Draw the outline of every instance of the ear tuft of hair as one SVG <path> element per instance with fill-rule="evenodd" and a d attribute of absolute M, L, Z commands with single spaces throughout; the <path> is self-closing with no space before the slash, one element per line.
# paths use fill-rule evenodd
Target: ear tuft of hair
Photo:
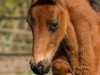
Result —
<path fill-rule="evenodd" d="M 37 0 L 40 1 L 55 1 L 53 0 Z"/>
<path fill-rule="evenodd" d="M 55 3 L 55 0 L 32 0 L 32 2 L 36 2 L 37 1 L 41 3 L 46 4 L 46 3 L 49 4 Z"/>
<path fill-rule="evenodd" d="M 47 4 L 53 5 L 51 4 L 56 4 L 56 0 L 32 0 L 32 4 L 36 2 L 40 3 L 38 4 L 44 4 L 42 5 Z"/>

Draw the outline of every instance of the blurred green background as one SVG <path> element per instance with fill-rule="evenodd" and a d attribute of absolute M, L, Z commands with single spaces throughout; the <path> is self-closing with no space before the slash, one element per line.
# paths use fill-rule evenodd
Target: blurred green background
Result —
<path fill-rule="evenodd" d="M 31 0 L 0 0 L 0 75 L 32 75 L 32 73 L 29 67 L 29 60 L 31 59 L 32 43 L 32 34 L 28 25 L 26 21 L 27 13 L 29 8 L 31 4 Z"/>

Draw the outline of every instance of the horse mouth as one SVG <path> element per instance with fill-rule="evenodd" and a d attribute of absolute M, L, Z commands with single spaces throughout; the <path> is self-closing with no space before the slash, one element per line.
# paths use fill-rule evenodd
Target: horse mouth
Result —
<path fill-rule="evenodd" d="M 41 63 L 41 62 L 36 65 L 33 65 L 30 61 L 30 67 L 33 73 L 37 74 L 38 75 L 42 75 L 46 74 L 50 71 L 51 65 L 45 66 L 42 64 Z"/>

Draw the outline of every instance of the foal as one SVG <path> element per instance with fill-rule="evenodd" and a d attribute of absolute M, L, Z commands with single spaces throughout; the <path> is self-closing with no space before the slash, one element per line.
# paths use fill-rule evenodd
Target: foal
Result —
<path fill-rule="evenodd" d="M 100 69 L 99 65 L 100 65 L 100 22 L 98 15 L 96 13 L 87 2 L 86 0 L 32 0 L 33 3 L 32 4 L 29 10 L 28 15 L 28 22 L 32 30 L 33 36 L 33 55 L 32 59 L 34 59 L 30 61 L 32 71 L 37 74 L 42 75 L 47 74 L 52 64 L 52 70 L 54 75 L 69 75 L 67 74 L 76 75 L 97 75 Z"/>

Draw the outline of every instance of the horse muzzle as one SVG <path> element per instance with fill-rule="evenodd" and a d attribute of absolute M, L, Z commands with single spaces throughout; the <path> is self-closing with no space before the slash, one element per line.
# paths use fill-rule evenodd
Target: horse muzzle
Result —
<path fill-rule="evenodd" d="M 41 75 L 47 74 L 49 71 L 51 67 L 51 65 L 45 66 L 47 64 L 43 64 L 43 62 L 41 61 L 37 64 L 33 64 L 30 60 L 30 67 L 32 71 L 36 74 Z"/>

